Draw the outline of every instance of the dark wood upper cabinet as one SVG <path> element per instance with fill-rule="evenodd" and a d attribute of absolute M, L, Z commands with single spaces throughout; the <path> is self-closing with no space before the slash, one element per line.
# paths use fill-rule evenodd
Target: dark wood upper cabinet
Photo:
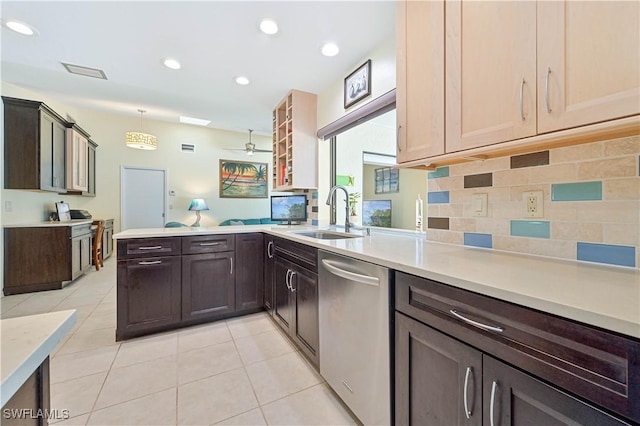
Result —
<path fill-rule="evenodd" d="M 264 301 L 264 282 L 263 236 L 261 233 L 235 234 L 236 271 L 235 284 L 235 307 L 237 312 L 243 312 L 262 309 Z"/>
<path fill-rule="evenodd" d="M 4 104 L 4 189 L 43 190 L 66 193 L 65 176 L 65 120 L 42 102 L 31 101 L 6 97 L 2 97 Z"/>

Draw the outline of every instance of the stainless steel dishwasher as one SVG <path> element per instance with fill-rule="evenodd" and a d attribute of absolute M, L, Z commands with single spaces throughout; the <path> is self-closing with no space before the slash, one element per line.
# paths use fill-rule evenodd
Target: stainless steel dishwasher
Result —
<path fill-rule="evenodd" d="M 380 266 L 319 250 L 319 278 L 320 372 L 327 382 L 364 425 L 387 425 L 391 423 L 390 415 L 389 294 L 389 269 Z"/>

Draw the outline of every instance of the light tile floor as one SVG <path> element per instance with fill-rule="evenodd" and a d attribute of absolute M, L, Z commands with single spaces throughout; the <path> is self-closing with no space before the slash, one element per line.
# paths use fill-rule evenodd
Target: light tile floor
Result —
<path fill-rule="evenodd" d="M 76 282 L 60 290 L 4 297 L 0 298 L 0 317 L 5 318 L 76 308 L 78 317 L 75 325 L 51 356 L 51 409 L 68 410 L 71 418 L 57 422 L 55 426 L 70 425 L 320 425 L 343 425 L 356 423 L 319 375 L 274 324 L 267 314 L 261 313 L 120 342 L 115 342 L 116 282 L 116 259 L 107 259 L 104 268 L 99 271 L 92 270 Z"/>

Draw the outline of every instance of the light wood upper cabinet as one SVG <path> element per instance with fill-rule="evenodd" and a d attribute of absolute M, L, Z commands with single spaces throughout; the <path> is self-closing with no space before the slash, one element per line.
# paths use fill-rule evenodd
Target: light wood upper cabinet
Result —
<path fill-rule="evenodd" d="M 396 92 L 397 132 L 397 159 L 399 163 L 426 158 L 444 153 L 444 1 L 410 2 L 398 2 L 397 13 L 397 88 Z"/>
<path fill-rule="evenodd" d="M 275 108 L 273 112 L 273 191 L 288 191 L 296 189 L 310 189 L 317 188 L 317 139 L 316 135 L 317 127 L 317 95 L 297 90 L 291 90 Z"/>
<path fill-rule="evenodd" d="M 525 137 L 536 135 L 536 2 L 474 1 L 447 1 L 446 9 L 446 152 L 453 152 Z"/>
<path fill-rule="evenodd" d="M 67 190 L 87 191 L 88 187 L 88 138 L 74 128 L 68 128 L 66 132 L 67 155 L 66 162 L 66 174 Z"/>
<path fill-rule="evenodd" d="M 584 125 L 640 113 L 640 3 L 636 1 L 594 1 L 590 2 L 574 1 L 543 1 L 537 3 L 538 27 L 537 35 L 538 41 L 537 62 L 538 76 L 538 133 L 542 133 Z"/>

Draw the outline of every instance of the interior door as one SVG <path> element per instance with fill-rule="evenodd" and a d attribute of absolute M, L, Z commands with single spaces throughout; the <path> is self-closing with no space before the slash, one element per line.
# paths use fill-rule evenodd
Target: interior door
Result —
<path fill-rule="evenodd" d="M 121 172 L 121 208 L 122 230 L 138 228 L 164 228 L 166 212 L 166 170 L 123 166 Z"/>

